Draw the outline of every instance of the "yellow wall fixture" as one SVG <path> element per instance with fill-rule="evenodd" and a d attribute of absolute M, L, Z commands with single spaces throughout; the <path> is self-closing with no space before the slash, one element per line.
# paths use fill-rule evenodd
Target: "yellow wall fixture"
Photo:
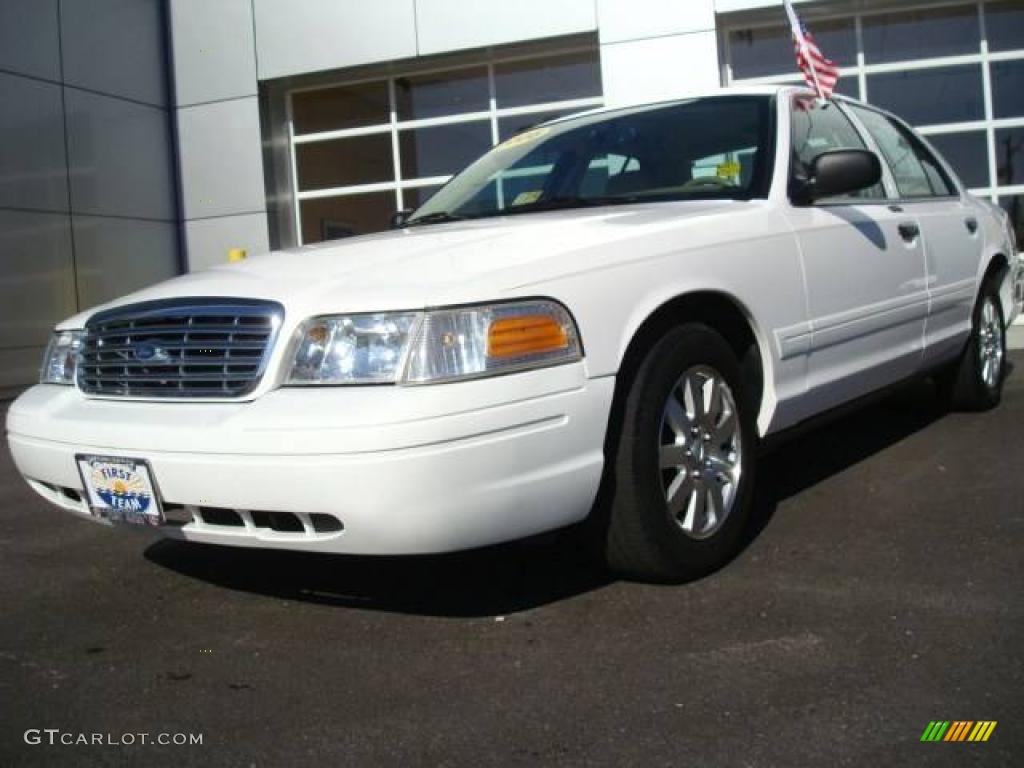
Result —
<path fill-rule="evenodd" d="M 245 249 L 239 248 L 233 248 L 228 251 L 228 262 L 234 263 L 244 261 L 247 257 L 247 253 Z"/>

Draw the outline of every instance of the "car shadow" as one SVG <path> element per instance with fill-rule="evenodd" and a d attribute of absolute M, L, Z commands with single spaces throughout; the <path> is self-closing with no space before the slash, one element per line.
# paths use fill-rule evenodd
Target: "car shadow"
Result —
<path fill-rule="evenodd" d="M 756 539 L 768 524 L 781 502 L 878 453 L 927 427 L 949 412 L 931 380 L 921 379 L 900 385 L 878 398 L 857 406 L 812 427 L 786 436 L 762 456 L 758 469 L 757 491 L 750 524 L 747 529 L 740 553 Z"/>
<path fill-rule="evenodd" d="M 478 617 L 510 614 L 578 596 L 607 586 L 616 580 L 591 555 L 582 529 L 569 530 L 514 543 L 450 555 L 403 557 L 361 557 L 233 548 L 166 540 L 150 545 L 144 556 L 159 566 L 225 588 L 274 597 L 333 606 L 446 617 Z M 945 413 L 929 381 L 908 385 L 821 428 L 792 438 L 765 455 L 759 473 L 753 517 L 740 551 L 751 545 L 766 527 L 781 502 L 928 426 Z"/>
<path fill-rule="evenodd" d="M 328 605 L 435 616 L 458 617 L 498 616 L 519 612 L 595 590 L 612 582 L 614 578 L 575 543 L 573 533 L 559 532 L 526 540 L 465 552 L 441 555 L 396 557 L 335 555 L 274 550 L 252 550 L 168 540 L 157 541 L 146 550 L 145 557 L 152 562 L 185 575 L 223 587 L 280 598 Z"/>

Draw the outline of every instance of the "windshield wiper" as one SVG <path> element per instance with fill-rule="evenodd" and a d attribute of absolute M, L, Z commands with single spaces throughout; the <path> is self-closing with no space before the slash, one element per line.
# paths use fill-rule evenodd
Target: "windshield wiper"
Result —
<path fill-rule="evenodd" d="M 539 200 L 533 203 L 508 208 L 504 212 L 510 214 L 551 210 L 625 204 L 639 202 L 641 198 L 634 196 L 618 195 L 620 196 L 595 196 L 591 197 L 571 196 L 560 196 Z"/>
<path fill-rule="evenodd" d="M 468 217 L 462 215 L 456 214 L 446 211 L 436 211 L 417 218 L 407 223 L 406 226 L 415 226 L 425 224 L 441 223 L 464 220 Z"/>
<path fill-rule="evenodd" d="M 626 204 L 643 201 L 641 197 L 630 195 L 620 195 L 618 196 L 597 196 L 591 197 L 569 196 L 560 196 L 539 200 L 535 202 L 470 216 L 444 211 L 436 211 L 419 217 L 403 225 L 408 227 L 421 225 L 459 221 L 468 219 L 491 218 L 512 214 L 564 209 Z"/>

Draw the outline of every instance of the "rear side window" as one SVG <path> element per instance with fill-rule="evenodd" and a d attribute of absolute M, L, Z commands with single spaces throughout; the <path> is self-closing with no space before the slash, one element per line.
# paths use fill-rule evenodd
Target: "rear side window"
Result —
<path fill-rule="evenodd" d="M 886 116 L 872 110 L 850 105 L 851 108 L 874 139 L 891 170 L 900 196 L 906 198 L 949 196 L 955 194 L 955 188 L 936 159 L 915 136 L 903 127 Z"/>
<path fill-rule="evenodd" d="M 811 164 L 818 155 L 828 151 L 842 149 L 866 149 L 866 145 L 850 120 L 834 103 L 821 103 L 816 99 L 801 95 L 794 97 L 792 104 L 792 143 L 791 176 L 805 178 L 810 175 Z M 885 197 L 884 190 L 880 185 L 845 196 L 860 199 L 880 199 Z"/>

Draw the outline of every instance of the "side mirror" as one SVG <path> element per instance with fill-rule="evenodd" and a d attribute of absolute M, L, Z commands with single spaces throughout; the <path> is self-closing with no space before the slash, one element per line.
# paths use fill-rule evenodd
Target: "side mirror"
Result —
<path fill-rule="evenodd" d="M 390 225 L 391 229 L 402 229 L 415 209 L 407 208 L 396 211 L 390 218 Z"/>
<path fill-rule="evenodd" d="M 795 179 L 791 192 L 795 203 L 804 205 L 812 203 L 818 199 L 847 194 L 874 186 L 880 181 L 882 174 L 881 164 L 877 156 L 871 151 L 860 149 L 843 149 L 823 152 L 812 161 L 809 179 Z"/>

